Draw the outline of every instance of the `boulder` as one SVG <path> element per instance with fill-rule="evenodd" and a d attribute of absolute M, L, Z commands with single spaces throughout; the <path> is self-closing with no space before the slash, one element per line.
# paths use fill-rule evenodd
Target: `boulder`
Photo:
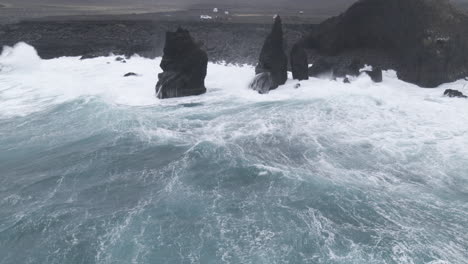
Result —
<path fill-rule="evenodd" d="M 160 66 L 163 72 L 158 75 L 158 82 L 156 86 L 156 96 L 161 99 L 197 95 L 202 94 L 206 92 L 205 83 L 205 79 L 207 72 L 208 56 L 195 42 L 188 31 L 179 27 L 175 32 L 167 32 L 164 50 L 164 54 Z"/>
<path fill-rule="evenodd" d="M 341 15 L 324 21 L 307 36 L 303 40 L 307 49 L 315 49 L 315 55 L 346 59 L 352 56 L 359 58 L 365 64 L 378 66 L 383 69 L 395 69 L 400 79 L 425 87 L 436 87 L 443 83 L 454 81 L 468 76 L 468 21 L 468 15 L 455 9 L 448 0 L 359 0 Z"/>
<path fill-rule="evenodd" d="M 308 60 L 306 51 L 303 46 L 302 43 L 296 43 L 293 47 L 290 54 L 290 60 L 293 78 L 293 79 L 301 81 L 301 80 L 305 80 L 309 79 L 308 68 Z"/>
<path fill-rule="evenodd" d="M 130 73 L 127 73 L 123 76 L 126 77 L 137 76 L 139 75 L 133 72 L 128 72 Z"/>
<path fill-rule="evenodd" d="M 463 98 L 467 98 L 467 96 L 466 96 L 461 92 L 457 90 L 447 89 L 446 91 L 445 89 L 444 96 L 450 97 Z"/>
<path fill-rule="evenodd" d="M 256 69 L 257 76 L 250 86 L 254 90 L 266 92 L 275 89 L 280 85 L 286 84 L 287 76 L 287 65 L 288 61 L 284 49 L 282 24 L 280 16 L 276 16 L 274 24 L 271 32 L 267 37 L 264 43 Z M 270 87 L 256 87 L 257 84 L 265 85 L 269 83 Z"/>

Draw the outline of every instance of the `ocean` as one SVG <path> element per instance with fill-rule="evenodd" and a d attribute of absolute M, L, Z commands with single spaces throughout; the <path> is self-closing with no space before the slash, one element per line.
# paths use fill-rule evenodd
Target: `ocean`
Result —
<path fill-rule="evenodd" d="M 254 75 L 254 67 L 245 65 L 209 64 L 206 83 L 209 93 L 201 96 L 162 100 L 156 99 L 154 93 L 160 59 L 148 59 L 135 56 L 121 64 L 114 55 L 85 60 L 72 56 L 42 61 L 32 46 L 21 43 L 5 48 L 0 58 L 0 264 L 43 263 L 53 264 L 124 263 L 325 263 L 404 263 L 459 264 L 468 263 L 468 100 L 442 97 L 444 89 L 458 89 L 468 94 L 468 81 L 462 80 L 433 89 L 425 89 L 400 81 L 393 71 L 384 71 L 384 82 L 375 84 L 364 74 L 347 85 L 339 81 L 311 78 L 295 90 L 297 82 L 290 79 L 284 86 L 263 96 L 247 88 Z M 123 78 L 127 72 L 135 72 L 139 76 Z"/>

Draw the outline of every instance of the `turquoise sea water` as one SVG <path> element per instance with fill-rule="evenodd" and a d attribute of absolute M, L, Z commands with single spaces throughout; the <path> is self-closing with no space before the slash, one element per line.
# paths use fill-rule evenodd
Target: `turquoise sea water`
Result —
<path fill-rule="evenodd" d="M 209 91 L 206 95 L 160 102 L 152 96 L 158 61 L 132 57 L 127 64 L 116 63 L 113 57 L 81 61 L 76 58 L 62 58 L 48 61 L 40 60 L 30 46 L 20 45 L 0 56 L 0 248 L 0 263 L 331 263 L 468 263 L 468 100 L 441 98 L 443 88 L 463 87 L 463 81 L 432 90 L 423 90 L 397 80 L 392 72 L 386 73 L 384 84 L 373 84 L 364 75 L 348 85 L 326 80 L 309 80 L 296 90 L 292 81 L 269 95 L 257 95 L 242 85 L 251 79 L 252 68 L 210 64 L 207 82 Z M 121 78 L 122 74 L 131 70 L 142 76 L 129 79 Z"/>

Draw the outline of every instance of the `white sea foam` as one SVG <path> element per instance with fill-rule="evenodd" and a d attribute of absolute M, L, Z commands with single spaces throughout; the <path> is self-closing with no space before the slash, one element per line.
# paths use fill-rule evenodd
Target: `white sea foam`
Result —
<path fill-rule="evenodd" d="M 0 59 L 2 68 L 2 72 L 7 72 L 13 70 L 26 73 L 28 70 L 32 71 L 39 68 L 41 63 L 41 59 L 33 47 L 21 42 L 17 44 L 13 47 L 5 46 L 2 53 L 0 56 Z"/>
<path fill-rule="evenodd" d="M 206 85 L 209 91 L 201 96 L 161 100 L 155 99 L 154 88 L 157 78 L 160 59 L 148 59 L 135 56 L 122 63 L 115 60 L 117 56 L 113 56 L 82 60 L 77 57 L 66 57 L 41 61 L 33 47 L 20 43 L 13 47 L 6 47 L 0 58 L 1 71 L 0 76 L 0 116 L 5 118 L 30 114 L 64 102 L 84 98 L 96 97 L 111 105 L 123 105 L 132 107 L 151 106 L 158 107 L 197 104 L 205 105 L 201 112 L 220 111 L 237 108 L 241 105 L 274 103 L 291 105 L 290 111 L 283 111 L 284 107 L 278 107 L 278 112 L 272 113 L 271 118 L 265 119 L 265 113 L 257 113 L 258 109 L 246 110 L 247 118 L 238 121 L 231 115 L 217 117 L 217 122 L 208 122 L 192 133 L 193 138 L 203 138 L 219 142 L 248 135 L 260 135 L 273 132 L 281 126 L 275 123 L 279 119 L 294 122 L 291 126 L 300 128 L 295 133 L 318 133 L 332 126 L 337 136 L 345 136 L 344 140 L 356 142 L 379 144 L 395 155 L 409 155 L 403 151 L 417 151 L 414 147 L 414 142 L 420 142 L 419 147 L 434 145 L 445 149 L 444 153 L 455 151 L 466 152 L 468 129 L 468 100 L 442 97 L 444 89 L 457 89 L 468 94 L 468 81 L 462 80 L 433 89 L 424 89 L 399 80 L 393 71 L 384 71 L 384 82 L 376 84 L 365 74 L 355 79 L 352 84 L 315 78 L 301 82 L 301 88 L 293 88 L 299 82 L 289 79 L 286 84 L 266 95 L 261 95 L 249 89 L 248 85 L 254 76 L 253 66 L 238 66 L 209 63 Z M 156 134 L 150 129 L 143 131 L 149 137 L 166 135 L 170 138 L 180 138 L 180 132 L 158 127 Z M 324 116 L 316 104 L 307 104 L 318 100 L 323 101 L 323 106 L 329 108 L 330 114 Z M 182 115 L 194 112 L 188 108 L 177 111 Z M 129 72 L 135 72 L 140 76 L 122 77 Z M 298 103 L 302 104 L 298 110 L 293 106 Z"/>
<path fill-rule="evenodd" d="M 0 58 L 0 65 L 3 69 L 0 73 L 0 116 L 5 118 L 30 114 L 64 102 L 82 98 L 96 97 L 111 105 L 142 106 L 176 106 L 180 104 L 204 104 L 210 107 L 201 111 L 226 109 L 254 103 L 271 103 L 275 102 L 293 105 L 298 102 L 304 103 L 321 100 L 330 108 L 330 116 L 316 116 L 314 110 L 314 106 L 297 109 L 291 108 L 290 112 L 279 111 L 273 115 L 288 116 L 296 122 L 302 122 L 298 135 L 306 130 L 313 131 L 325 126 L 334 126 L 334 131 L 343 133 L 349 139 L 365 141 L 387 141 L 392 144 L 381 146 L 386 148 L 399 147 L 391 150 L 398 154 L 405 149 L 405 142 L 420 142 L 425 145 L 436 144 L 453 150 L 457 148 L 462 151 L 468 145 L 466 140 L 468 132 L 468 100 L 442 97 L 444 89 L 457 89 L 468 94 L 468 81 L 462 80 L 433 89 L 423 89 L 411 84 L 399 81 L 394 71 L 384 72 L 384 82 L 376 84 L 365 74 L 355 79 L 352 84 L 315 78 L 301 82 L 301 87 L 297 89 L 293 88 L 298 82 L 291 79 L 284 85 L 266 95 L 261 95 L 249 89 L 248 85 L 254 76 L 253 66 L 238 66 L 209 63 L 206 85 L 209 91 L 202 96 L 160 100 L 155 98 L 154 87 L 157 80 L 160 59 L 147 59 L 135 56 L 122 63 L 115 60 L 116 56 L 103 57 L 81 61 L 78 57 L 66 57 L 49 60 L 41 60 L 32 46 L 20 43 L 13 47 L 6 47 Z M 248 124 L 242 124 L 243 120 L 234 120 L 229 115 L 200 129 L 215 131 L 215 133 L 198 132 L 221 142 L 228 138 L 242 137 L 247 134 L 262 134 L 277 129 L 274 118 L 265 121 L 264 113 L 250 113 L 253 120 Z M 136 72 L 139 76 L 134 77 L 122 77 L 129 72 Z M 174 136 L 174 131 L 167 131 L 170 135 Z"/>
<path fill-rule="evenodd" d="M 468 82 L 464 80 L 444 85 L 435 89 L 425 89 L 397 80 L 395 72 L 389 71 L 384 73 L 384 82 L 376 85 L 365 75 L 358 78 L 350 85 L 340 82 L 313 78 L 307 81 L 302 81 L 300 89 L 293 89 L 298 82 L 290 79 L 285 85 L 267 95 L 260 95 L 246 87 L 254 76 L 253 66 L 236 66 L 210 63 L 206 82 L 208 93 L 200 97 L 190 97 L 161 101 L 154 98 L 154 87 L 158 76 L 160 59 L 151 60 L 135 56 L 123 63 L 115 61 L 116 56 L 103 57 L 81 61 L 78 57 L 66 57 L 48 60 L 41 60 L 34 48 L 24 43 L 20 43 L 12 47 L 5 47 L 0 57 L 1 75 L 0 73 L 2 114 L 22 115 L 37 111 L 50 104 L 54 104 L 84 96 L 99 96 L 111 103 L 138 106 L 158 104 L 173 104 L 217 100 L 275 101 L 315 99 L 314 98 L 330 99 L 343 96 L 370 96 L 383 102 L 387 101 L 415 108 L 415 113 L 424 113 L 424 106 L 434 109 L 433 107 L 445 106 L 463 112 L 466 108 L 466 100 L 450 99 L 442 97 L 443 90 L 451 88 L 468 93 Z M 123 75 L 129 72 L 135 72 L 140 76 L 124 78 Z"/>
<path fill-rule="evenodd" d="M 138 205 L 116 205 L 125 218 L 115 226 L 110 221 L 103 234 L 90 233 L 88 239 L 79 236 L 93 229 L 79 223 L 75 229 L 58 232 L 88 242 L 98 240 L 97 261 L 104 263 L 129 256 L 135 262 L 141 259 L 158 259 L 158 249 L 179 252 L 181 261 L 188 254 L 194 263 L 201 259 L 203 243 L 220 246 L 203 252 L 221 257 L 226 263 L 252 262 L 283 263 L 289 255 L 299 257 L 305 262 L 368 263 L 420 263 L 421 255 L 430 256 L 431 263 L 461 262 L 466 256 L 466 238 L 461 235 L 465 231 L 468 158 L 468 100 L 442 97 L 444 89 L 456 89 L 468 94 L 468 81 L 462 80 L 433 89 L 424 89 L 398 80 L 394 71 L 384 72 L 384 83 L 375 84 L 364 74 L 350 84 L 315 78 L 301 82 L 301 88 L 294 88 L 298 82 L 291 80 L 265 96 L 247 88 L 254 75 L 254 67 L 210 63 L 206 83 L 209 92 L 201 96 L 161 100 L 154 97 L 160 59 L 151 60 L 135 56 L 122 63 L 113 56 L 84 60 L 74 57 L 41 60 L 33 48 L 23 43 L 6 49 L 0 57 L 0 121 L 21 120 L 11 126 L 21 135 L 6 135 L 5 149 L 21 158 L 31 149 L 33 164 L 29 177 L 44 177 L 35 172 L 37 164 L 52 175 L 61 174 L 62 165 L 71 173 L 43 186 L 47 202 L 54 197 L 61 203 L 61 194 L 69 203 L 92 196 L 88 202 L 97 208 L 88 213 L 101 221 L 101 210 L 111 209 L 104 198 L 111 194 L 112 200 L 137 194 Z M 105 108 L 103 116 L 75 111 L 72 122 L 67 122 L 68 112 L 51 119 L 37 115 L 38 122 L 23 123 L 29 116 L 74 101 L 85 101 L 78 106 L 86 108 L 91 101 Z M 15 192 L 0 202 L 2 206 L 26 203 L 25 199 Z M 105 191 L 85 191 L 106 180 Z M 19 178 L 14 167 L 8 171 L 11 180 Z M 62 247 L 63 243 L 36 243 L 38 248 L 43 245 Z M 47 153 L 52 157 L 42 157 L 43 152 L 33 153 L 37 150 L 54 150 Z M 161 214 L 159 204 L 165 202 L 167 213 Z M 127 72 L 135 72 L 140 76 L 123 78 Z M 134 246 L 139 250 L 121 255 L 122 248 L 131 251 Z M 0 133 L 10 133 L 8 121 Z M 2 164 L 29 164 L 13 160 Z M 176 217 L 180 209 L 185 217 Z M 316 189 L 303 189 L 303 184 Z M 58 239 L 51 232 L 51 241 Z M 55 158 L 63 158 L 64 165 Z"/>

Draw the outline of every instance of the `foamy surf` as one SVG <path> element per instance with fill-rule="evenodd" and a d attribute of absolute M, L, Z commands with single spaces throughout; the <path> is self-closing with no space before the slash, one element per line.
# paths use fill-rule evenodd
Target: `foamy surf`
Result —
<path fill-rule="evenodd" d="M 114 55 L 81 61 L 78 57 L 41 60 L 32 47 L 22 43 L 6 49 L 0 57 L 0 263 L 273 263 L 465 263 L 467 258 L 468 180 L 468 100 L 442 97 L 443 91 L 450 88 L 468 93 L 467 81 L 462 80 L 433 89 L 423 89 L 396 79 L 395 71 L 384 72 L 384 82 L 376 85 L 365 74 L 349 84 L 321 79 L 302 80 L 300 89 L 294 88 L 298 82 L 292 80 L 267 95 L 261 95 L 246 88 L 254 75 L 254 67 L 209 63 L 206 85 L 209 92 L 201 96 L 163 100 L 155 99 L 154 92 L 160 62 L 135 56 L 121 64 Z M 136 77 L 122 77 L 129 72 L 138 73 Z"/>

